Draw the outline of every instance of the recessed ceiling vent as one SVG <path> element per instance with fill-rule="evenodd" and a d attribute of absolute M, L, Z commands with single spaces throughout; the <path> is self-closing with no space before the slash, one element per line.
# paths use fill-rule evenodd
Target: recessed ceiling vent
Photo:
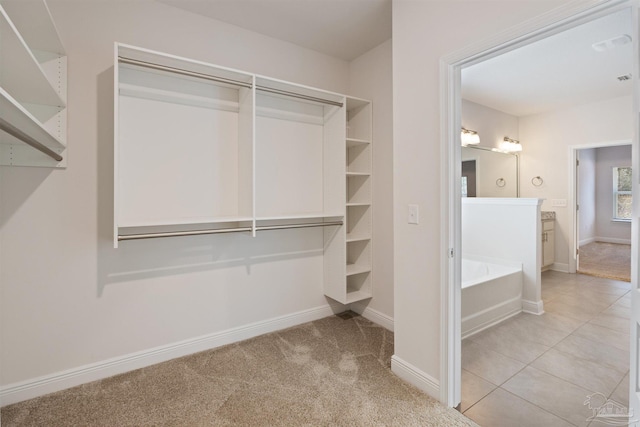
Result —
<path fill-rule="evenodd" d="M 600 52 L 611 50 L 619 46 L 625 45 L 631 43 L 632 39 L 630 35 L 624 34 L 609 39 L 592 44 L 592 48 L 597 51 Z"/>
<path fill-rule="evenodd" d="M 622 81 L 626 81 L 631 79 L 632 75 L 630 74 L 625 74 L 627 75 L 622 75 L 617 77 L 618 80 L 622 82 Z"/>

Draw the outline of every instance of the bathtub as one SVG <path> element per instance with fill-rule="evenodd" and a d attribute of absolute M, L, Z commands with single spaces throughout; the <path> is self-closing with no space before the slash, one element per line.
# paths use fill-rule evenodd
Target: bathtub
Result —
<path fill-rule="evenodd" d="M 508 318 L 522 311 L 522 264 L 498 260 L 481 260 L 464 257 L 462 261 L 461 336 L 465 338 L 479 332 Z"/>

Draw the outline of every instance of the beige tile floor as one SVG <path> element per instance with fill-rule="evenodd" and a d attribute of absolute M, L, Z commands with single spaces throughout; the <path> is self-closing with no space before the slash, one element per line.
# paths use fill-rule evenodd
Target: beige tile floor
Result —
<path fill-rule="evenodd" d="M 588 421 L 593 412 L 584 403 L 590 394 L 599 393 L 623 405 L 628 407 L 629 361 L 629 324 L 630 308 L 629 283 L 578 274 L 569 274 L 550 271 L 542 273 L 542 291 L 545 313 L 540 316 L 523 313 L 462 341 L 462 395 L 461 412 L 482 426 L 492 427 L 507 426 L 603 426 L 599 421 Z"/>

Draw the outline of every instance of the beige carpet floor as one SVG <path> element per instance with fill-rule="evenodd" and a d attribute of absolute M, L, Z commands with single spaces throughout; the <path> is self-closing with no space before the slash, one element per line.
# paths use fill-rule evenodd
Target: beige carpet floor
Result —
<path fill-rule="evenodd" d="M 612 279 L 630 282 L 631 270 L 631 246 L 626 244 L 619 244 L 599 242 L 593 242 L 579 247 L 579 261 L 578 272 L 583 274 Z"/>
<path fill-rule="evenodd" d="M 390 358 L 393 352 L 393 334 L 361 317 L 349 312 L 217 349 L 200 353 L 5 407 L 0 410 L 2 426 L 147 426 L 151 425 L 202 426 L 476 426 L 473 422 L 455 410 L 444 406 L 397 378 L 390 370 Z"/>

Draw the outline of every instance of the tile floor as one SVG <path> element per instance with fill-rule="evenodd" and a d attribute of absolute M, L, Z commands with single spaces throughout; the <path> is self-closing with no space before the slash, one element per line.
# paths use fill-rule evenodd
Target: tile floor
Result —
<path fill-rule="evenodd" d="M 597 393 L 628 407 L 629 361 L 629 324 L 630 308 L 629 283 L 578 274 L 569 274 L 550 271 L 542 273 L 542 291 L 545 313 L 540 316 L 523 313 L 462 341 L 462 395 L 461 412 L 482 426 L 601 426 L 598 421 L 588 421 L 593 412 L 584 403 L 589 395 Z"/>

